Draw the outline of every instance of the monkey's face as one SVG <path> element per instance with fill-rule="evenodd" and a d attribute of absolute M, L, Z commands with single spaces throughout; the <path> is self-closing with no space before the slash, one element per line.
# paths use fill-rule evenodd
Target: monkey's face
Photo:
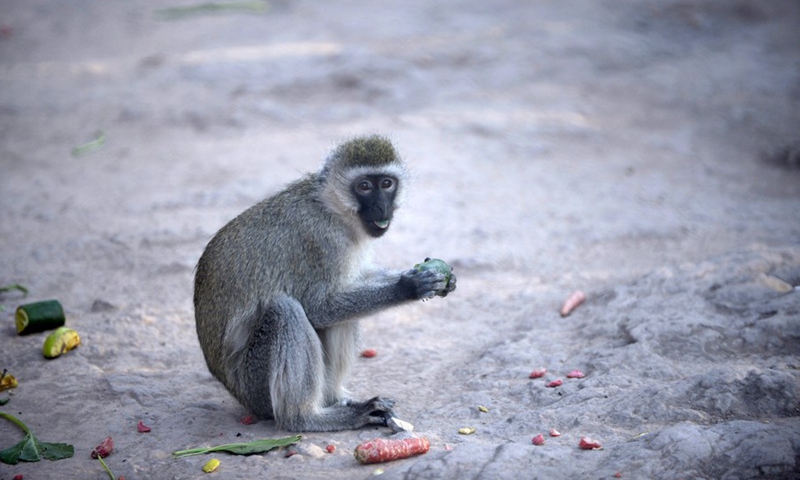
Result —
<path fill-rule="evenodd" d="M 387 175 L 365 175 L 357 178 L 353 183 L 353 191 L 359 206 L 358 214 L 367 232 L 374 237 L 379 237 L 387 231 L 391 222 L 395 206 L 394 203 L 399 184 L 398 180 L 395 176 Z"/>

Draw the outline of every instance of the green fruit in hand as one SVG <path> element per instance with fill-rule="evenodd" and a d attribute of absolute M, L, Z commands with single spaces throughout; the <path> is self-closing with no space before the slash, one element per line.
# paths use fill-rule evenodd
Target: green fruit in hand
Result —
<path fill-rule="evenodd" d="M 451 278 L 452 272 L 452 268 L 446 263 L 442 260 L 438 259 L 426 258 L 424 262 L 414 265 L 415 269 L 420 272 L 430 270 L 435 270 L 445 275 L 446 284 L 449 284 Z"/>

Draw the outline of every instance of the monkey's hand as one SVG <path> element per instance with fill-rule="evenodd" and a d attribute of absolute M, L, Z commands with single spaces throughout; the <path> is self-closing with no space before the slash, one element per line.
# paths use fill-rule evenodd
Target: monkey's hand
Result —
<path fill-rule="evenodd" d="M 440 297 L 446 297 L 450 293 L 456 289 L 457 278 L 455 274 L 451 271 L 449 280 L 446 285 L 445 289 L 437 293 Z"/>
<path fill-rule="evenodd" d="M 406 298 L 415 299 L 427 300 L 446 291 L 448 287 L 445 274 L 435 270 L 426 270 L 420 271 L 416 269 L 412 269 L 402 273 L 398 282 L 398 285 Z M 455 284 L 451 277 L 451 282 L 455 289 Z"/>

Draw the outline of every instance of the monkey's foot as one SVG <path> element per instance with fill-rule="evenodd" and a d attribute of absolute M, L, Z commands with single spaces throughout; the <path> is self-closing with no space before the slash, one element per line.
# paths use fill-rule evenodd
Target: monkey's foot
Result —
<path fill-rule="evenodd" d="M 387 426 L 388 419 L 395 416 L 392 408 L 396 402 L 395 400 L 381 397 L 375 397 L 360 404 L 350 404 L 363 412 L 362 414 L 369 418 L 368 424 Z"/>

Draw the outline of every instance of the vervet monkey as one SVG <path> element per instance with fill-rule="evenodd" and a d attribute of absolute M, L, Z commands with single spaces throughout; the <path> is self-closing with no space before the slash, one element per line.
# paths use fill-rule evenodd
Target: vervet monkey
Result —
<path fill-rule="evenodd" d="M 347 141 L 334 150 L 318 173 L 310 174 L 287 186 L 284 190 L 246 210 L 222 228 L 208 244 L 196 268 L 194 300 L 197 333 L 209 370 L 247 408 L 262 419 L 274 418 L 279 428 L 292 431 L 330 431 L 360 428 L 370 424 L 385 425 L 393 416 L 394 401 L 378 397 L 362 402 L 348 400 L 343 384 L 358 349 L 359 319 L 374 312 L 409 301 L 444 296 L 456 289 L 455 275 L 447 282 L 443 273 L 432 270 L 389 271 L 370 264 L 367 249 L 370 240 L 386 234 L 397 206 L 396 200 L 405 183 L 404 166 L 390 141 L 380 136 L 366 136 Z"/>

